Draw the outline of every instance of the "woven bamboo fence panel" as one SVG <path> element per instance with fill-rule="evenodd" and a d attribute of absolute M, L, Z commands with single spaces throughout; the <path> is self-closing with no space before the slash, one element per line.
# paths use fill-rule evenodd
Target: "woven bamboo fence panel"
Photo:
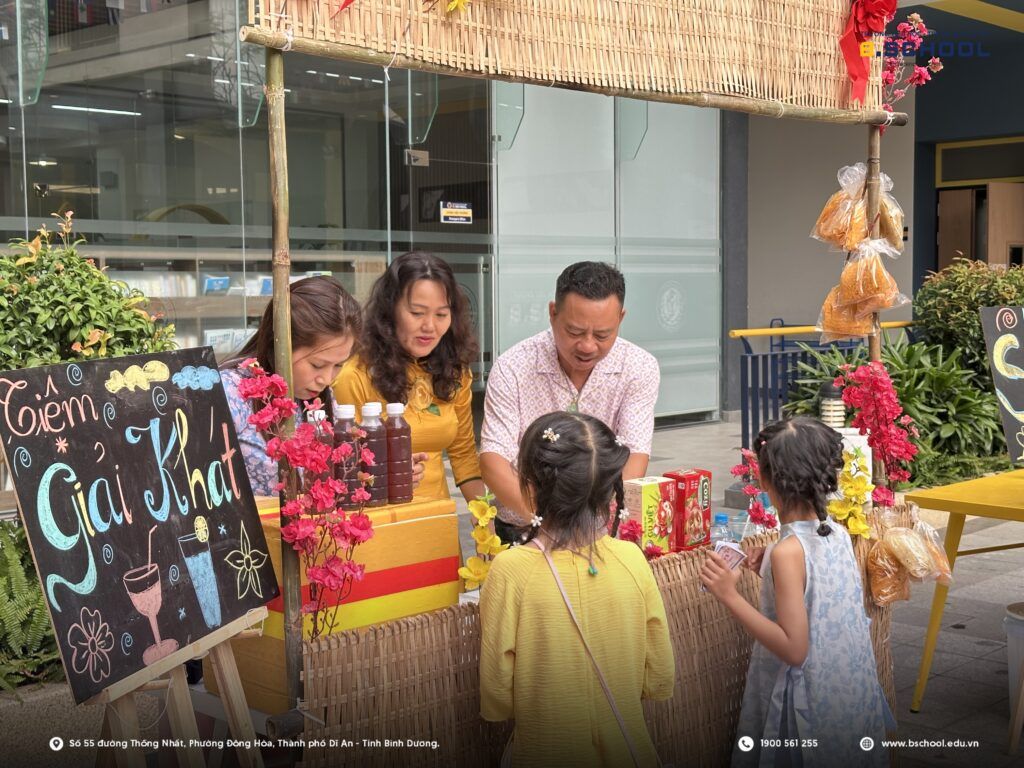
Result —
<path fill-rule="evenodd" d="M 338 13 L 339 0 L 249 0 L 249 25 L 305 39 L 345 44 L 390 55 L 400 55 L 428 65 L 448 67 L 468 75 L 491 76 L 592 90 L 621 89 L 642 98 L 644 93 L 678 94 L 711 93 L 812 108 L 851 109 L 848 78 L 838 43 L 850 11 L 850 0 L 544 0 L 474 0 L 463 10 L 447 14 L 445 0 L 359 0 Z M 881 58 L 874 58 L 864 109 L 879 109 Z"/>
<path fill-rule="evenodd" d="M 306 719 L 305 740 L 350 740 L 355 746 L 340 748 L 305 747 L 302 768 L 336 766 L 411 767 L 422 766 L 498 766 L 511 724 L 484 722 L 479 715 L 479 612 L 477 604 L 465 604 L 367 629 L 330 635 L 306 646 L 304 662 L 306 710 L 325 725 Z M 665 764 L 715 767 L 728 764 L 734 742 L 753 641 L 718 601 L 700 589 L 699 572 L 706 553 L 695 551 L 665 556 L 652 564 L 664 601 L 675 654 L 676 684 L 672 698 L 665 702 L 645 702 L 645 716 L 658 753 Z M 895 687 L 890 643 L 891 609 L 874 606 L 865 590 L 865 606 L 872 621 L 871 632 L 880 681 L 895 712 Z M 760 578 L 744 570 L 738 589 L 753 604 L 758 605 Z M 384 739 L 437 741 L 438 748 L 383 748 Z M 854 549 L 864 577 L 870 543 L 858 538 Z M 746 539 L 744 545 L 763 546 L 775 541 L 776 533 Z M 381 740 L 382 747 L 362 747 L 362 740 Z M 903 526 L 910 523 L 906 508 L 898 508 Z"/>

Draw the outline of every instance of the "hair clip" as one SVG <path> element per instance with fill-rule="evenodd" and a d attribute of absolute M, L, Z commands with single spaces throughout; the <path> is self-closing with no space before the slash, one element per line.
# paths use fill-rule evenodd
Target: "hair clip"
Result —
<path fill-rule="evenodd" d="M 622 447 L 626 445 L 625 440 L 621 437 L 617 435 L 615 437 L 615 444 L 620 447 Z"/>
<path fill-rule="evenodd" d="M 623 508 L 623 509 L 619 511 L 618 516 L 621 521 L 626 521 L 630 518 L 630 514 L 627 509 Z"/>
<path fill-rule="evenodd" d="M 559 433 L 556 433 L 552 428 L 548 428 L 542 433 L 542 438 L 547 441 L 553 443 L 557 442 L 560 437 Z"/>
<path fill-rule="evenodd" d="M 542 516 L 534 515 L 530 523 L 532 527 L 539 528 L 543 520 Z"/>

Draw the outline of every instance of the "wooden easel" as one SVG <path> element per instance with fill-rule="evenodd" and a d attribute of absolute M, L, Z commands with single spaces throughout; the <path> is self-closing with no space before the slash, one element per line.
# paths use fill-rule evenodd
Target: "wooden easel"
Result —
<path fill-rule="evenodd" d="M 231 646 L 230 640 L 255 636 L 259 632 L 248 628 L 267 617 L 267 609 L 263 607 L 227 625 L 107 689 L 87 703 L 106 705 L 100 738 L 128 742 L 128 748 L 98 748 L 96 768 L 145 768 L 146 762 L 141 748 L 131 746 L 131 739 L 140 740 L 138 714 L 134 697 L 136 693 L 158 690 L 167 690 L 167 713 L 172 737 L 185 745 L 176 749 L 179 765 L 189 768 L 204 768 L 206 764 L 201 747 L 189 745 L 200 738 L 183 665 L 185 661 L 209 653 L 227 717 L 232 739 L 250 744 L 247 749 L 243 744 L 235 748 L 242 768 L 264 768 L 260 748 L 255 745 L 256 735 Z"/>

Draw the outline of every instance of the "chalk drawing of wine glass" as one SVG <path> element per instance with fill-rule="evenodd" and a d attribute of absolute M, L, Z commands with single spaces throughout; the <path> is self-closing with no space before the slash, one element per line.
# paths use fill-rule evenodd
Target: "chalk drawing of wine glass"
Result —
<path fill-rule="evenodd" d="M 123 576 L 123 583 L 134 606 L 138 612 L 149 619 L 155 642 L 143 652 L 143 663 L 148 666 L 178 650 L 178 642 L 173 639 L 161 640 L 156 618 L 162 605 L 162 588 L 159 567 L 152 560 L 152 534 L 156 526 L 149 531 L 149 556 L 147 564 L 129 570 Z"/>
<path fill-rule="evenodd" d="M 222 621 L 220 597 L 208 540 L 194 533 L 178 537 L 178 543 L 199 602 L 203 617 L 207 627 L 211 629 L 220 625 Z"/>

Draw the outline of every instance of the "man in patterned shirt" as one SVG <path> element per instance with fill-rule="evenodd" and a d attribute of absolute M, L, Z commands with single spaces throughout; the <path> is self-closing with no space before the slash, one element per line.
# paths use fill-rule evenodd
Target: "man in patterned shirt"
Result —
<path fill-rule="evenodd" d="M 605 421 L 632 453 L 622 473 L 625 480 L 645 475 L 650 454 L 660 374 L 656 359 L 651 354 L 618 336 L 624 314 L 625 281 L 621 273 L 610 265 L 597 262 L 578 262 L 567 267 L 557 279 L 555 300 L 549 304 L 550 328 L 513 346 L 499 357 L 491 370 L 486 389 L 480 456 L 483 479 L 499 501 L 499 517 L 494 526 L 504 541 L 511 541 L 515 526 L 529 525 L 533 513 L 520 495 L 516 465 L 521 436 L 537 417 L 558 410 L 579 411 Z"/>

